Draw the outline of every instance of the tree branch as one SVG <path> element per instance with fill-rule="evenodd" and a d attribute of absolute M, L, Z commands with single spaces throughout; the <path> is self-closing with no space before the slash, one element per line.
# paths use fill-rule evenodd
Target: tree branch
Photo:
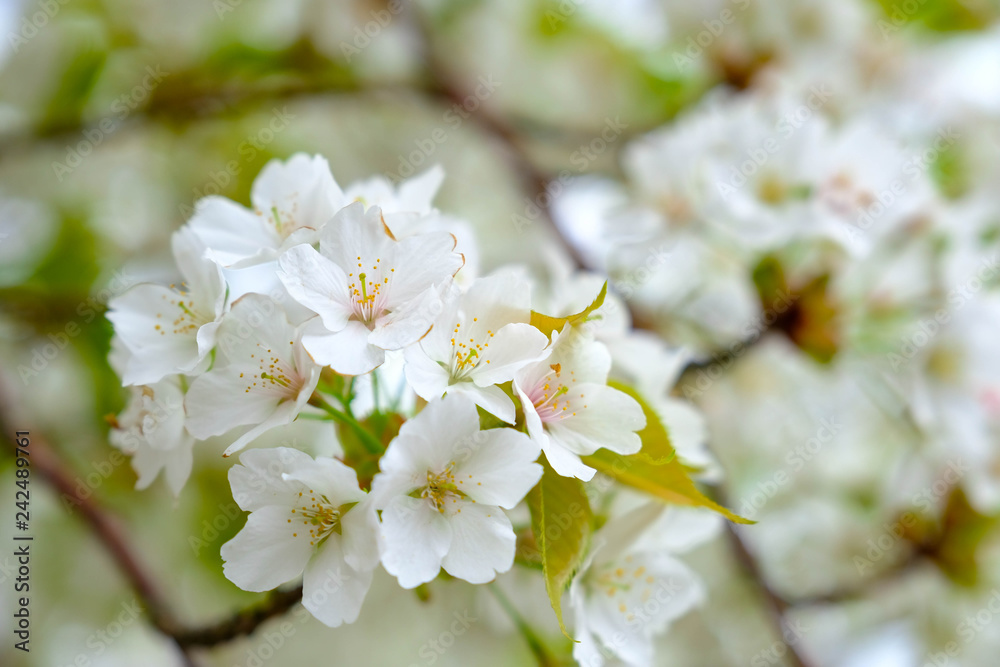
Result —
<path fill-rule="evenodd" d="M 77 491 L 76 478 L 37 429 L 30 428 L 30 470 L 38 474 L 56 493 L 66 496 L 79 511 L 79 515 L 108 553 L 141 601 L 151 624 L 162 633 L 173 640 L 181 654 L 184 666 L 195 667 L 189 652 L 189 648 L 213 646 L 254 632 L 258 626 L 274 616 L 282 614 L 299 602 L 302 594 L 301 587 L 286 591 L 275 591 L 261 604 L 238 612 L 231 617 L 216 624 L 203 627 L 187 628 L 179 624 L 173 616 L 152 574 L 147 571 L 128 540 L 119 522 L 96 501 L 94 493 L 83 498 Z M 11 435 L 15 431 L 4 394 L 0 391 L 0 432 L 13 451 L 17 446 Z"/>

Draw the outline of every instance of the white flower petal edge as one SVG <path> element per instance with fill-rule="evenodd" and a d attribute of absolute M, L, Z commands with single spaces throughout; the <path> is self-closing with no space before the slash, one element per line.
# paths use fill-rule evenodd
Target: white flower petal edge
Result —
<path fill-rule="evenodd" d="M 371 582 L 372 572 L 378 562 L 376 538 L 377 519 L 364 491 L 359 488 L 356 473 L 340 461 L 323 457 L 315 459 L 297 450 L 286 448 L 247 451 L 229 473 L 234 497 L 242 508 L 251 510 L 246 526 L 221 548 L 225 575 L 240 588 L 251 591 L 270 590 L 303 574 L 303 604 L 318 620 L 331 627 L 356 621 Z"/>
<path fill-rule="evenodd" d="M 380 470 L 373 482 L 371 497 L 375 507 L 382 510 L 380 549 L 383 566 L 407 589 L 432 580 L 442 568 L 451 575 L 473 583 L 485 583 L 513 566 L 516 537 L 503 509 L 513 508 L 540 479 L 542 470 L 536 462 L 538 447 L 522 433 L 506 428 L 480 431 L 477 407 L 468 397 L 459 394 L 432 401 L 414 418 L 404 424 L 380 461 Z"/>
<path fill-rule="evenodd" d="M 107 316 L 130 355 L 122 374 L 124 385 L 138 385 L 154 383 L 169 375 L 181 373 L 195 373 L 207 364 L 207 357 L 214 346 L 220 320 L 226 310 L 226 283 L 218 266 L 205 256 L 205 247 L 190 230 L 181 229 L 172 236 L 173 253 L 188 291 L 150 284 L 137 285 L 109 303 L 110 311 Z"/>
<path fill-rule="evenodd" d="M 582 462 L 579 456 L 591 454 L 603 447 L 623 455 L 637 453 L 641 447 L 641 440 L 636 432 L 642 429 L 646 421 L 640 405 L 629 396 L 606 385 L 611 359 L 606 347 L 583 332 L 573 330 L 568 324 L 562 332 L 553 335 L 549 356 L 519 370 L 514 376 L 513 385 L 521 402 L 529 435 L 537 443 L 556 472 L 589 482 L 596 471 Z"/>
<path fill-rule="evenodd" d="M 248 294 L 237 302 L 223 320 L 219 330 L 219 356 L 213 369 L 193 381 L 185 400 L 189 432 L 199 439 L 220 435 L 238 426 L 253 426 L 226 450 L 225 457 L 241 449 L 264 431 L 293 421 L 307 403 L 318 383 L 320 370 L 305 351 L 299 339 L 299 331 L 288 322 L 279 306 L 273 301 L 260 295 Z"/>
<path fill-rule="evenodd" d="M 185 429 L 184 397 L 179 377 L 173 376 L 148 385 L 130 387 L 131 395 L 127 406 L 115 419 L 109 437 L 111 444 L 132 457 L 131 464 L 137 475 L 136 490 L 148 488 L 162 470 L 173 495 L 178 497 L 192 470 L 194 440 Z M 117 338 L 112 341 L 111 363 L 116 370 L 127 364 L 129 354 Z"/>
<path fill-rule="evenodd" d="M 284 162 L 272 159 L 256 178 L 251 191 L 252 211 L 221 196 L 206 197 L 198 202 L 188 226 L 208 248 L 210 256 L 222 266 L 240 268 L 272 260 L 285 248 L 315 240 L 316 234 L 347 201 L 333 178 L 326 158 L 298 153 Z"/>
<path fill-rule="evenodd" d="M 667 630 L 669 624 L 705 600 L 704 586 L 692 570 L 662 548 L 642 548 L 645 534 L 664 525 L 659 519 L 666 507 L 654 500 L 618 518 L 613 518 L 594 535 L 594 548 L 570 585 L 570 604 L 574 612 L 576 640 L 573 656 L 581 664 L 602 666 L 609 653 L 631 667 L 650 667 L 653 663 L 653 638 Z"/>
<path fill-rule="evenodd" d="M 384 361 L 384 351 L 401 349 L 419 340 L 432 326 L 434 313 L 440 312 L 440 291 L 463 265 L 463 255 L 454 252 L 455 240 L 450 234 L 439 232 L 420 234 L 397 240 L 389 232 L 377 207 L 366 209 L 362 203 L 356 202 L 340 210 L 322 232 L 319 252 L 307 245 L 293 248 L 280 257 L 278 276 L 294 300 L 319 314 L 323 329 L 317 330 L 314 323 L 305 342 L 306 348 L 318 362 L 344 374 L 361 374 L 370 371 Z"/>
<path fill-rule="evenodd" d="M 513 272 L 503 272 L 475 281 L 464 294 L 454 287 L 434 326 L 420 342 L 405 350 L 407 379 L 418 395 L 427 400 L 451 391 L 462 391 L 481 407 L 508 423 L 514 423 L 515 411 L 513 402 L 494 385 L 509 381 L 517 370 L 542 357 L 548 344 L 548 337 L 530 324 L 530 283 Z"/>

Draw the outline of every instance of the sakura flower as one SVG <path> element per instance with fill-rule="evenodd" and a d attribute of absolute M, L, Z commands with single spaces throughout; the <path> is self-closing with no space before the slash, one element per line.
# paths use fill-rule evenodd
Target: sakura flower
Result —
<path fill-rule="evenodd" d="M 317 231 L 331 219 L 336 211 L 346 203 L 346 199 L 334 180 L 326 158 L 298 153 L 285 162 L 273 160 L 266 165 L 255 180 L 251 192 L 252 211 L 224 197 L 212 196 L 199 200 L 189 226 L 209 249 L 211 256 L 223 266 L 241 268 L 275 259 L 282 249 L 315 239 Z"/>
<path fill-rule="evenodd" d="M 205 248 L 194 233 L 186 228 L 175 233 L 172 239 L 172 251 L 188 291 L 150 284 L 137 285 L 109 303 L 110 311 L 107 316 L 130 354 L 122 373 L 122 380 L 124 385 L 140 385 L 154 383 L 168 375 L 200 372 L 208 363 L 207 356 L 215 345 L 220 319 L 227 309 L 226 285 L 219 267 L 204 256 Z"/>
<path fill-rule="evenodd" d="M 198 440 L 220 435 L 238 426 L 253 425 L 223 453 L 228 456 L 244 447 L 263 432 L 294 420 L 312 395 L 318 383 L 320 369 L 309 357 L 299 340 L 299 331 L 289 323 L 280 308 L 266 297 L 250 294 L 239 300 L 219 327 L 220 356 L 212 370 L 196 379 L 190 387 L 185 402 L 189 417 L 188 429 Z"/>
<path fill-rule="evenodd" d="M 194 440 L 186 430 L 182 388 L 179 376 L 169 376 L 152 384 L 129 387 L 131 394 L 126 408 L 114 419 L 109 438 L 113 445 L 132 457 L 131 464 L 138 476 L 136 488 L 140 490 L 149 487 L 162 470 L 173 495 L 178 496 L 192 470 Z M 112 342 L 111 364 L 119 372 L 127 363 L 129 354 L 117 337 Z"/>
<path fill-rule="evenodd" d="M 511 380 L 515 371 L 540 357 L 549 342 L 547 336 L 530 324 L 530 285 L 511 271 L 476 280 L 464 295 L 455 288 L 431 331 L 417 344 L 405 349 L 407 379 L 418 395 L 427 400 L 451 392 L 465 393 L 478 405 L 508 423 L 514 423 L 515 411 L 511 398 L 496 385 Z"/>
<path fill-rule="evenodd" d="M 567 326 L 562 332 L 554 335 L 549 356 L 517 371 L 514 376 L 513 385 L 520 399 L 529 435 L 540 447 L 555 471 L 561 475 L 589 481 L 597 471 L 581 462 L 580 456 L 591 454 L 603 447 L 620 454 L 635 454 L 641 447 L 641 440 L 635 432 L 645 427 L 645 417 L 639 404 L 629 396 L 606 385 L 611 359 L 606 346 Z"/>
<path fill-rule="evenodd" d="M 513 566 L 516 539 L 509 519 L 501 508 L 512 509 L 541 478 L 541 467 L 535 462 L 539 451 L 525 435 L 508 428 L 480 431 L 477 408 L 467 396 L 453 395 L 429 403 L 416 417 L 404 424 L 380 461 L 380 472 L 374 479 L 371 493 L 375 507 L 382 510 L 382 533 L 380 545 L 383 566 L 406 589 L 434 579 L 441 567 L 452 576 L 474 583 L 485 583 Z"/>
<path fill-rule="evenodd" d="M 704 586 L 694 573 L 672 554 L 684 551 L 714 534 L 718 525 L 713 518 L 690 510 L 672 507 L 668 510 L 658 502 L 650 502 L 618 517 L 612 517 L 593 537 L 594 548 L 571 583 L 569 594 L 574 615 L 576 641 L 572 654 L 579 664 L 591 667 L 602 667 L 609 652 L 631 667 L 646 667 L 653 664 L 653 638 L 664 632 L 673 621 L 704 600 Z"/>
<path fill-rule="evenodd" d="M 462 255 L 454 252 L 455 237 L 443 232 L 421 234 L 396 240 L 384 225 L 378 207 L 366 208 L 360 203 L 354 203 L 340 211 L 322 232 L 319 251 L 306 244 L 292 248 L 280 258 L 279 278 L 294 299 L 319 314 L 319 318 L 308 323 L 302 342 L 317 363 L 331 366 L 339 373 L 354 375 L 366 373 L 383 363 L 386 350 L 400 349 L 419 340 L 430 328 L 441 301 L 439 290 L 463 265 Z"/>
<path fill-rule="evenodd" d="M 282 447 L 247 451 L 230 471 L 229 476 L 234 498 L 241 508 L 250 513 L 245 527 L 221 549 L 225 576 L 242 589 L 255 592 L 268 591 L 303 574 L 303 606 L 330 628 L 355 621 L 371 583 L 373 570 L 378 563 L 377 520 L 364 491 L 360 489 L 355 471 L 335 459 L 322 457 L 314 459 L 301 451 Z"/>

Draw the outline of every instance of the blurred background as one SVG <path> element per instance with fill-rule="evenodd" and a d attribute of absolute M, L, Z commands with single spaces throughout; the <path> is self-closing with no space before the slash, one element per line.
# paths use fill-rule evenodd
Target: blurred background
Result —
<path fill-rule="evenodd" d="M 0 0 L 0 402 L 5 433 L 28 429 L 59 453 L 74 487 L 117 517 L 178 617 L 191 625 L 211 621 L 260 599 L 223 578 L 218 548 L 242 527 L 216 447 L 197 449 L 193 478 L 177 500 L 161 480 L 140 493 L 129 463 L 109 445 L 107 416 L 121 412 L 127 394 L 107 362 L 111 329 L 104 316 L 107 301 L 140 281 L 174 281 L 168 240 L 203 195 L 221 194 L 246 205 L 252 181 L 266 161 L 302 151 L 326 156 L 341 186 L 378 174 L 395 181 L 440 163 L 447 175 L 434 205 L 472 225 L 478 235 L 481 273 L 513 261 L 545 275 L 559 251 L 611 276 L 611 286 L 633 306 L 637 324 L 690 351 L 693 362 L 672 392 L 698 405 L 705 419 L 690 426 L 712 453 L 709 483 L 721 501 L 759 524 L 739 528 L 746 550 L 725 533 L 683 557 L 706 581 L 708 600 L 658 639 L 658 666 L 807 665 L 842 667 L 992 666 L 1000 653 L 1000 438 L 1000 310 L 996 303 L 1000 231 L 1000 4 L 995 0 L 713 0 L 693 4 L 666 0 L 198 0 Z M 6 445 L 0 463 L 4 544 L 0 549 L 0 665 L 177 665 L 176 648 L 145 621 L 134 593 L 72 502 L 33 477 L 32 643 L 30 655 L 13 650 L 14 562 L 6 541 L 13 518 L 14 458 Z M 458 582 L 435 582 L 424 602 L 379 570 L 358 624 L 334 630 L 293 611 L 249 637 L 194 654 L 200 665 L 531 665 L 531 652 L 484 591 Z M 567 650 L 540 586 L 513 583 L 521 607 L 552 646 Z M 306 422 L 267 437 L 330 452 L 333 433 Z M 762 170 L 742 167 L 786 129 L 793 142 L 769 163 L 785 181 L 760 181 Z M 719 184 L 739 181 L 756 181 L 753 197 L 718 197 Z M 447 636 L 457 615 L 475 618 L 460 636 Z M 841 192 L 856 198 L 848 215 L 836 212 Z"/>

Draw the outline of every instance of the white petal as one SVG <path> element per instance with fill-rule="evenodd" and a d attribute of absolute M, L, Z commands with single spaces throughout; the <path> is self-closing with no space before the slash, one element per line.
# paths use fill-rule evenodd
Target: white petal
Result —
<path fill-rule="evenodd" d="M 305 569 L 303 580 L 303 591 L 302 604 L 316 618 L 329 627 L 335 627 L 356 621 L 372 580 L 372 570 L 356 571 L 345 560 L 340 536 L 332 534 L 323 543 Z"/>
<path fill-rule="evenodd" d="M 588 455 L 603 447 L 620 454 L 634 454 L 641 449 L 641 440 L 635 432 L 642 429 L 646 422 L 644 413 L 638 403 L 625 393 L 604 385 L 582 384 L 572 389 L 584 394 L 584 398 L 573 398 L 572 409 L 575 414 L 560 421 L 549 422 L 546 426 L 552 438 L 571 451 L 581 454 Z"/>
<path fill-rule="evenodd" d="M 179 270 L 186 284 L 186 290 L 193 299 L 197 310 L 216 317 L 221 316 L 226 298 L 226 284 L 221 269 L 218 264 L 205 256 L 207 249 L 195 232 L 190 227 L 186 226 L 175 232 L 171 239 L 173 255 Z"/>
<path fill-rule="evenodd" d="M 324 366 L 330 366 L 339 373 L 346 375 L 361 375 L 369 372 L 383 363 L 385 359 L 385 351 L 368 343 L 369 332 L 362 322 L 351 320 L 340 332 L 328 333 L 325 329 L 319 330 L 310 322 L 303 331 L 302 341 L 305 348 L 317 363 Z"/>
<path fill-rule="evenodd" d="M 333 178 L 327 160 L 320 156 L 310 156 L 299 152 L 284 162 L 272 160 L 265 165 L 255 180 L 251 192 L 251 200 L 255 208 L 273 220 L 273 209 L 277 209 L 282 228 L 286 229 L 302 227 L 320 229 L 344 202 L 343 194 Z"/>
<path fill-rule="evenodd" d="M 195 379 L 185 398 L 185 405 L 188 416 L 187 428 L 194 437 L 201 440 L 223 434 L 236 427 L 261 422 L 275 411 L 280 401 L 278 397 L 253 391 L 247 392 L 242 390 L 228 373 L 218 368 Z"/>
<path fill-rule="evenodd" d="M 416 342 L 429 331 L 434 322 L 434 314 L 441 311 L 441 292 L 448 288 L 446 284 L 437 287 L 433 286 L 409 301 L 400 304 L 395 309 L 379 318 L 368 339 L 371 344 L 387 350 L 397 350 Z"/>
<path fill-rule="evenodd" d="M 452 530 L 446 517 L 432 507 L 426 500 L 402 496 L 392 500 L 382 513 L 382 529 L 381 550 L 383 567 L 391 574 L 396 576 L 401 587 L 409 589 L 436 578 L 451 542 Z"/>
<path fill-rule="evenodd" d="M 112 323 L 119 337 L 131 354 L 122 378 L 125 385 L 153 384 L 168 375 L 192 371 L 201 360 L 197 338 L 199 322 L 193 322 L 190 317 L 177 303 L 185 298 L 167 287 L 141 283 L 110 302 L 107 317 Z"/>
<path fill-rule="evenodd" d="M 224 451 L 223 456 L 227 457 L 244 448 L 262 434 L 271 429 L 291 423 L 297 416 L 301 406 L 291 401 L 284 401 L 277 406 L 265 419 L 248 430 L 239 437 Z"/>
<path fill-rule="evenodd" d="M 380 469 L 384 472 L 405 475 L 417 474 L 425 475 L 427 471 L 443 471 L 456 455 L 456 443 L 472 440 L 479 431 L 479 416 L 474 404 L 467 397 L 459 395 L 449 396 L 432 401 L 416 416 L 403 424 L 397 437 L 390 445 L 380 461 Z"/>
<path fill-rule="evenodd" d="M 493 580 L 497 573 L 506 572 L 512 567 L 515 553 L 516 537 L 509 519 L 500 507 L 462 502 L 460 508 L 448 518 L 452 532 L 451 545 L 441 565 L 450 575 L 475 584 L 482 584 Z"/>
<path fill-rule="evenodd" d="M 281 473 L 291 468 L 309 466 L 314 461 L 308 454 L 296 449 L 284 447 L 263 449 L 255 449 L 244 452 L 240 457 L 240 463 L 230 468 L 228 476 L 234 499 L 244 511 L 255 511 L 267 505 L 293 505 L 293 498 L 297 496 L 300 485 L 294 481 L 285 479 Z"/>
<path fill-rule="evenodd" d="M 363 501 L 366 495 L 359 487 L 357 475 L 354 469 L 337 460 L 326 457 L 319 457 L 314 460 L 310 457 L 308 463 L 303 459 L 286 467 L 286 472 L 281 476 L 286 480 L 299 483 L 308 489 L 324 495 L 334 506 Z"/>
<path fill-rule="evenodd" d="M 267 225 L 261 217 L 228 199 L 216 196 L 200 199 L 196 205 L 194 214 L 188 224 L 210 251 L 210 255 L 223 266 L 228 266 L 253 255 L 266 248 L 277 248 L 280 244 L 280 239 L 274 229 Z"/>
<path fill-rule="evenodd" d="M 516 416 L 515 406 L 511 398 L 499 387 L 495 385 L 480 387 L 471 382 L 459 382 L 448 387 L 448 394 L 461 394 L 468 397 L 477 405 L 498 418 L 509 424 L 513 424 Z"/>
<path fill-rule="evenodd" d="M 443 366 L 436 361 L 431 359 L 423 349 L 422 344 L 415 344 L 404 349 L 405 366 L 404 370 L 407 381 L 414 391 L 422 398 L 429 401 L 442 395 L 448 387 L 449 373 Z"/>
<path fill-rule="evenodd" d="M 483 386 L 502 383 L 511 380 L 517 370 L 541 358 L 549 341 L 547 336 L 530 324 L 514 323 L 502 327 L 494 336 L 488 339 L 489 347 L 482 354 L 483 359 L 470 375 L 476 384 Z"/>
<path fill-rule="evenodd" d="M 427 213 L 431 208 L 433 200 L 443 182 L 445 175 L 444 169 L 439 165 L 434 165 L 422 173 L 414 176 L 400 183 L 398 189 L 397 198 L 400 211 L 414 211 L 420 213 Z"/>
<path fill-rule="evenodd" d="M 223 571 L 226 577 L 243 590 L 258 592 L 271 590 L 301 574 L 313 551 L 309 541 L 308 531 L 298 529 L 289 508 L 274 506 L 268 506 L 251 513 L 244 528 L 231 540 L 222 546 L 221 553 L 224 563 Z"/>
<path fill-rule="evenodd" d="M 575 477 L 586 482 L 591 480 L 597 471 L 583 463 L 578 455 L 568 450 L 550 438 L 547 445 L 543 445 L 542 448 L 547 460 L 555 472 L 564 477 Z"/>
<path fill-rule="evenodd" d="M 395 273 L 391 287 L 389 307 L 393 308 L 416 297 L 434 285 L 441 284 L 454 275 L 465 264 L 461 254 L 454 252 L 455 239 L 451 234 L 444 232 L 431 232 L 407 237 L 399 241 L 396 252 Z"/>
<path fill-rule="evenodd" d="M 486 505 L 496 505 L 510 509 L 520 502 L 541 477 L 542 469 L 535 461 L 539 455 L 539 446 L 526 435 L 511 428 L 499 428 L 480 432 L 466 442 L 457 447 L 456 466 L 454 470 L 456 484 L 461 491 L 478 503 Z"/>
<path fill-rule="evenodd" d="M 354 569 L 359 571 L 375 569 L 379 562 L 379 547 L 378 543 L 379 527 L 378 518 L 373 504 L 370 498 L 366 498 L 345 513 L 341 520 L 343 537 L 342 546 L 346 562 Z"/>
<path fill-rule="evenodd" d="M 285 252 L 279 259 L 280 270 L 277 275 L 289 293 L 296 301 L 319 314 L 325 327 L 332 332 L 337 332 L 344 328 L 353 312 L 347 290 L 347 278 L 342 269 L 308 245 L 299 245 Z"/>

